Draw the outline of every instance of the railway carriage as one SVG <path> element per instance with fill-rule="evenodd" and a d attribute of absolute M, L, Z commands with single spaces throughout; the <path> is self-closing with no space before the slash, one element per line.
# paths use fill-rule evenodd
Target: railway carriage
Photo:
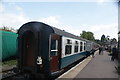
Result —
<path fill-rule="evenodd" d="M 16 33 L 2 30 L 0 30 L 0 43 L 1 47 L 0 52 L 0 61 L 4 61 L 14 57 L 16 57 L 17 53 L 16 47 L 17 43 L 17 41 L 16 40 L 18 35 Z"/>
<path fill-rule="evenodd" d="M 52 76 L 61 70 L 65 68 L 76 61 L 82 58 L 87 56 L 89 53 L 86 51 L 90 51 L 92 46 L 92 45 L 91 41 L 89 41 L 74 35 L 63 30 L 58 29 L 54 27 L 52 27 L 46 24 L 39 22 L 31 22 L 24 24 L 18 31 L 18 51 L 19 55 L 18 62 L 18 67 L 21 72 L 31 73 L 32 74 L 36 76 L 39 75 L 43 75 Z"/>

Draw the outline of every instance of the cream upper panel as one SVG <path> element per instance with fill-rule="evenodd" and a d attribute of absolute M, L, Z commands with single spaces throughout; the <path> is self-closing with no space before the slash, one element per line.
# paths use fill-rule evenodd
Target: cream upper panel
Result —
<path fill-rule="evenodd" d="M 79 53 L 80 53 L 80 42 L 84 43 L 83 44 L 82 46 L 84 46 L 85 41 L 75 39 L 64 36 L 62 36 L 62 58 L 68 56 Z M 73 45 L 72 46 L 72 49 L 71 54 L 69 54 L 65 55 L 65 46 L 69 44 L 67 44 L 67 40 L 69 40 L 73 43 L 68 45 Z M 75 41 L 79 42 L 78 43 L 78 52 L 76 53 L 74 51 Z M 81 52 L 85 51 L 84 50 L 84 47 L 83 47 Z"/>

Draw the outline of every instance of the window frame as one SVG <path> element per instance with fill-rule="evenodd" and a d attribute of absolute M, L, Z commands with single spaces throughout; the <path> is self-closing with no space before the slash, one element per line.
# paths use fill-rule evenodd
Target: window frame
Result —
<path fill-rule="evenodd" d="M 75 40 L 74 51 L 74 53 L 78 53 L 79 52 L 78 48 L 79 50 L 79 46 L 78 41 Z M 77 47 L 77 52 L 76 50 Z"/>
<path fill-rule="evenodd" d="M 84 42 L 80 41 L 80 52 L 84 51 L 83 50 L 83 43 Z"/>
<path fill-rule="evenodd" d="M 65 47 L 65 55 L 69 55 L 72 54 L 72 40 L 68 39 L 66 39 L 67 43 L 66 41 Z M 66 49 L 67 51 L 66 46 L 70 47 L 71 50 L 69 52 L 71 53 L 66 53 L 67 52 Z"/>
<path fill-rule="evenodd" d="M 54 40 L 57 43 L 55 44 L 55 49 L 52 49 L 53 42 L 52 42 L 52 44 L 51 44 L 51 50 L 50 50 L 51 51 L 51 54 L 52 56 L 57 56 L 58 55 L 58 40 Z M 54 51 L 54 54 L 53 54 Z M 53 40 L 52 40 L 53 41 Z"/>

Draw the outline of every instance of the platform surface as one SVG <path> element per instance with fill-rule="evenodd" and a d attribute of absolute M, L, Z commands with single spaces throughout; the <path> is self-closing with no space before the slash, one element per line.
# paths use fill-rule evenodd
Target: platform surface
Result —
<path fill-rule="evenodd" d="M 80 72 L 76 77 L 77 78 L 118 78 L 118 74 L 115 68 L 115 67 L 117 64 L 117 62 L 115 61 L 111 61 L 111 56 L 108 55 L 108 52 L 104 51 L 103 55 L 99 55 L 98 52 L 93 59 L 89 62 L 85 68 L 81 71 Z"/>
<path fill-rule="evenodd" d="M 99 55 L 98 52 L 99 51 L 96 51 L 95 55 L 96 54 L 94 58 L 90 57 L 89 56 L 86 60 L 79 64 L 74 68 L 69 71 L 58 78 L 58 80 L 60 79 L 64 79 L 77 80 L 75 79 L 79 80 L 78 79 L 82 80 L 82 79 L 86 80 L 90 80 L 94 79 L 92 80 L 98 80 L 96 79 L 101 80 L 101 79 L 106 80 L 119 80 L 117 70 L 116 72 L 115 66 L 119 65 L 117 64 L 119 63 L 115 60 L 116 61 L 111 61 L 111 56 L 108 55 L 109 53 L 105 51 L 104 51 L 103 55 Z"/>

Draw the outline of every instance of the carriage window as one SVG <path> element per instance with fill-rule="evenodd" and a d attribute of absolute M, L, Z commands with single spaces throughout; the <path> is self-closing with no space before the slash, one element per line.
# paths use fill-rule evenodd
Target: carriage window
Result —
<path fill-rule="evenodd" d="M 58 40 L 52 40 L 51 47 L 51 55 L 53 56 L 57 56 L 58 48 Z"/>
<path fill-rule="evenodd" d="M 65 48 L 65 55 L 70 54 L 71 54 L 72 46 L 73 45 L 66 45 Z"/>
<path fill-rule="evenodd" d="M 71 54 L 72 50 L 72 44 L 71 46 L 72 42 L 72 41 L 68 39 L 67 38 L 67 43 L 65 47 L 65 55 L 70 54 Z"/>
<path fill-rule="evenodd" d="M 74 52 L 78 52 L 78 41 L 75 41 L 75 43 Z"/>
<path fill-rule="evenodd" d="M 80 43 L 80 51 L 82 51 L 83 47 L 83 43 L 81 41 Z"/>
<path fill-rule="evenodd" d="M 68 39 L 67 40 L 67 44 L 72 44 L 72 41 Z"/>

